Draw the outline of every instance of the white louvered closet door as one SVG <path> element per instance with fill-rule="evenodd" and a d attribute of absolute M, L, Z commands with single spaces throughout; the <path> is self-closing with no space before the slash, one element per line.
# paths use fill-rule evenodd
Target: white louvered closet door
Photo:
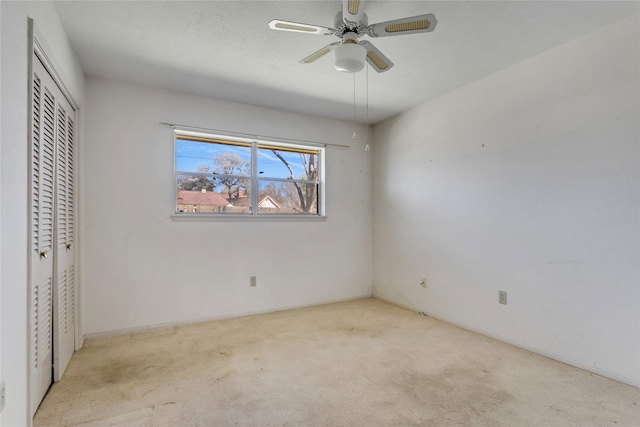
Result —
<path fill-rule="evenodd" d="M 55 137 L 56 128 L 55 119 L 56 100 L 46 84 L 48 74 L 37 58 L 34 62 L 32 106 L 31 209 L 31 239 L 30 322 L 30 363 L 31 385 L 31 403 L 32 413 L 36 410 L 52 381 L 52 333 L 53 321 L 52 317 L 53 281 L 53 248 Z"/>
<path fill-rule="evenodd" d="M 74 326 L 75 302 L 75 277 L 74 264 L 75 254 L 74 233 L 74 138 L 74 111 L 64 97 L 59 96 L 56 113 L 56 123 L 57 127 L 56 138 L 57 151 L 56 168 L 56 204 L 55 229 L 56 241 L 55 260 L 56 286 L 54 290 L 54 311 L 55 315 L 54 324 L 54 381 L 59 381 L 70 360 L 74 350 L 75 330 Z"/>
<path fill-rule="evenodd" d="M 75 288 L 74 253 L 74 204 L 73 123 L 74 111 L 38 58 L 34 54 L 32 82 L 32 120 L 30 202 L 31 227 L 30 292 L 30 354 L 31 416 L 36 411 L 53 380 L 59 380 L 70 359 L 74 346 Z"/>

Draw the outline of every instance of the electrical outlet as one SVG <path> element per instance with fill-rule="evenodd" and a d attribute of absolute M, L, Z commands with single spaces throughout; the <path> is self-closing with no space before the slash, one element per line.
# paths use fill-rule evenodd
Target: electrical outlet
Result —
<path fill-rule="evenodd" d="M 427 279 L 423 277 L 424 278 L 421 278 L 420 286 L 424 288 L 427 288 Z"/>
<path fill-rule="evenodd" d="M 507 305 L 507 292 L 505 291 L 499 291 L 499 304 Z"/>
<path fill-rule="evenodd" d="M 257 277 L 255 276 L 250 276 L 250 287 L 255 287 L 257 284 Z"/>
<path fill-rule="evenodd" d="M 0 412 L 2 412 L 5 407 L 5 382 L 3 379 L 0 383 Z"/>

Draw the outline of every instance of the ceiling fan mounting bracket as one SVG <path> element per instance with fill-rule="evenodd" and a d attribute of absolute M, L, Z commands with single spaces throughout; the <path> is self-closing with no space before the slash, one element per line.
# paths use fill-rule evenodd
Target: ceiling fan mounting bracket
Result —
<path fill-rule="evenodd" d="M 335 16 L 334 21 L 335 35 L 342 39 L 345 33 L 355 33 L 358 38 L 362 36 L 367 34 L 368 20 L 366 13 L 363 16 L 362 20 L 358 23 L 354 23 L 344 19 L 343 20 L 342 11 L 339 11 Z"/>

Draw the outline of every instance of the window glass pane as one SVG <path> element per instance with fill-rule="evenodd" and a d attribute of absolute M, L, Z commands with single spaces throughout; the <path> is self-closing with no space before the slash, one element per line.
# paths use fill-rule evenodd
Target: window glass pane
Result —
<path fill-rule="evenodd" d="M 191 172 L 225 174 L 249 176 L 251 172 L 251 146 L 231 145 L 216 143 L 192 141 L 176 138 L 176 170 L 182 172 Z"/>
<path fill-rule="evenodd" d="M 258 173 L 260 177 L 277 178 L 288 178 L 308 180 L 317 180 L 318 160 L 317 152 L 309 151 L 296 151 L 285 149 L 278 149 L 258 146 Z"/>
<path fill-rule="evenodd" d="M 279 181 L 259 180 L 258 208 L 258 213 L 265 214 L 318 214 L 318 185 L 287 181 Z"/>
<path fill-rule="evenodd" d="M 214 177 L 177 175 L 177 212 L 194 213 L 250 213 L 250 180 L 230 177 Z"/>
<path fill-rule="evenodd" d="M 320 158 L 323 152 L 322 148 L 283 144 L 269 141 L 253 141 L 200 133 L 175 133 L 176 207 L 176 213 L 203 213 L 262 215 L 275 214 L 319 215 Z M 256 190 L 257 194 L 250 194 L 252 189 Z"/>

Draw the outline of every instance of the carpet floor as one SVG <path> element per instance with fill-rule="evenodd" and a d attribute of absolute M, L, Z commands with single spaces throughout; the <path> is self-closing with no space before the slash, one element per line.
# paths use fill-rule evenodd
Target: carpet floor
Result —
<path fill-rule="evenodd" d="M 602 377 L 372 298 L 333 304 L 89 340 L 75 353 L 62 380 L 52 386 L 33 419 L 36 426 L 449 426 L 640 426 L 640 389 Z"/>

